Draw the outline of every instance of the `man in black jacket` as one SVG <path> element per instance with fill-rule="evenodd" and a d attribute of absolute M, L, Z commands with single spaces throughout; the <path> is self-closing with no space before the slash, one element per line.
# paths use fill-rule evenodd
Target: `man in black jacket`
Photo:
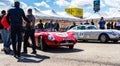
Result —
<path fill-rule="evenodd" d="M 21 47 L 22 37 L 22 33 L 23 29 L 22 22 L 23 22 L 22 17 L 26 22 L 30 23 L 30 22 L 26 17 L 24 12 L 22 8 L 21 10 L 20 6 L 19 8 L 20 4 L 17 0 L 14 4 L 14 7 L 8 10 L 7 19 L 7 20 L 10 24 L 11 28 L 11 33 L 12 45 L 14 53 L 14 57 L 17 58 L 21 57 L 20 56 Z M 17 45 L 17 43 L 18 43 L 18 44 Z"/>
<path fill-rule="evenodd" d="M 32 50 L 33 50 L 32 54 L 36 54 L 36 52 L 37 54 L 36 49 L 35 36 L 34 37 L 35 30 L 34 25 L 35 27 L 35 18 L 33 14 L 32 13 L 32 9 L 28 9 L 28 13 L 27 17 L 31 23 L 30 25 L 31 25 L 29 28 L 26 26 L 27 27 L 25 31 L 24 40 L 24 46 L 23 53 L 27 54 L 27 45 L 29 37 L 30 37 L 30 38 L 32 42 Z"/>

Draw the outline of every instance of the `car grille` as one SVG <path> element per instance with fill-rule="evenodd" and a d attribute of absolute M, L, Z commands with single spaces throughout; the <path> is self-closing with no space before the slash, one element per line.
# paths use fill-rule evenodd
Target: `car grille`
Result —
<path fill-rule="evenodd" d="M 71 39 L 67 37 L 68 38 L 64 38 L 62 39 L 63 41 L 67 40 L 71 40 Z"/>
<path fill-rule="evenodd" d="M 70 40 L 65 40 L 67 41 L 61 41 L 60 44 L 74 44 L 74 41 Z"/>

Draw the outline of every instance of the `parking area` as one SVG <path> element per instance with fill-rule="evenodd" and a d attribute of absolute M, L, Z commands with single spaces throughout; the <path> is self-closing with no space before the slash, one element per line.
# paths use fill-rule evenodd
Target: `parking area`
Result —
<path fill-rule="evenodd" d="M 29 46 L 28 50 L 28 54 L 26 55 L 21 55 L 23 56 L 19 59 L 15 59 L 12 55 L 6 55 L 2 52 L 0 50 L 0 66 L 120 66 L 120 43 L 105 43 L 105 44 L 97 42 L 80 42 L 82 43 L 77 43 L 74 48 L 73 50 L 68 49 L 68 47 L 64 47 L 50 48 L 46 51 L 44 52 L 38 49 L 36 55 L 30 54 L 32 51 L 32 50 Z M 2 42 L 0 45 L 0 49 L 2 49 Z"/>

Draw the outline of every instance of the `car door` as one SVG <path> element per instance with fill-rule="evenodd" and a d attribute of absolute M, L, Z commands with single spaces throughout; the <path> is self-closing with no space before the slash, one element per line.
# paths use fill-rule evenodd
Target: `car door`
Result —
<path fill-rule="evenodd" d="M 78 29 L 80 30 L 79 33 L 79 38 L 85 40 L 91 39 L 91 35 L 90 37 L 91 33 L 91 31 L 89 29 L 88 31 L 86 25 L 81 25 L 83 26 L 79 26 Z"/>
<path fill-rule="evenodd" d="M 84 29 L 84 39 L 86 40 L 91 39 L 91 31 L 86 29 L 85 31 Z"/>
<path fill-rule="evenodd" d="M 85 39 L 85 35 L 84 30 L 86 29 L 85 26 L 77 26 L 77 31 L 76 31 L 78 34 L 78 39 L 82 40 Z"/>
<path fill-rule="evenodd" d="M 97 36 L 98 33 L 96 27 L 92 26 L 88 26 L 86 30 L 88 34 L 87 39 L 91 39 L 89 40 L 94 39 L 98 39 L 98 34 Z"/>

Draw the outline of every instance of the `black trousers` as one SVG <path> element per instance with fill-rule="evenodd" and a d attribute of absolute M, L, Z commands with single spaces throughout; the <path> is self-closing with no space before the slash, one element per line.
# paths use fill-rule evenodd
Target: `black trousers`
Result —
<path fill-rule="evenodd" d="M 24 44 L 23 49 L 24 47 L 24 52 L 27 52 L 28 40 L 30 38 L 32 42 L 32 48 L 33 52 L 36 52 L 36 46 L 34 32 L 35 34 L 35 29 L 31 29 L 29 30 L 25 30 L 24 40 Z"/>
<path fill-rule="evenodd" d="M 22 27 L 15 26 L 11 26 L 11 33 L 12 45 L 15 56 L 16 55 L 20 56 L 21 49 L 22 37 Z"/>

